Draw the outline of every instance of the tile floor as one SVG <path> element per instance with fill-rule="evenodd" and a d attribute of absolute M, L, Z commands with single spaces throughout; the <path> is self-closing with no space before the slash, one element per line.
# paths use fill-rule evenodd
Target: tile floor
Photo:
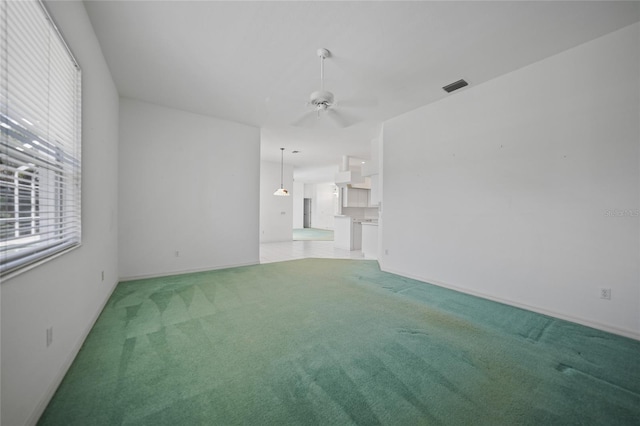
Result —
<path fill-rule="evenodd" d="M 361 251 L 351 251 L 335 248 L 333 241 L 290 241 L 286 242 L 264 243 L 260 244 L 260 263 L 267 263 L 306 258 L 325 258 L 348 259 L 364 259 Z"/>

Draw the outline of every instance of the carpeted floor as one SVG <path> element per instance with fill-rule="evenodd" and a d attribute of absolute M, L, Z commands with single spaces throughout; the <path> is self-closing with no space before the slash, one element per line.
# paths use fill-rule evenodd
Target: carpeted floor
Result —
<path fill-rule="evenodd" d="M 640 342 L 382 272 L 374 261 L 307 259 L 129 282 L 119 284 L 39 423 L 43 425 L 265 425 L 312 424 L 407 425 L 547 425 L 551 424 L 640 425 Z"/>
<path fill-rule="evenodd" d="M 303 228 L 301 229 L 293 229 L 293 240 L 296 241 L 304 240 L 321 241 L 334 241 L 334 231 L 330 230 L 311 228 Z"/>

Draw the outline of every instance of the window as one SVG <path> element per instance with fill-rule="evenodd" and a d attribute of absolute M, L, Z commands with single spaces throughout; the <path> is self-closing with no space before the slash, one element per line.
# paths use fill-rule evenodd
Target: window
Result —
<path fill-rule="evenodd" d="M 43 260 L 79 245 L 81 241 L 80 187 L 81 175 L 81 76 L 79 67 L 41 2 L 31 0 L 27 1 L 0 1 L 0 276 L 5 277 Z"/>

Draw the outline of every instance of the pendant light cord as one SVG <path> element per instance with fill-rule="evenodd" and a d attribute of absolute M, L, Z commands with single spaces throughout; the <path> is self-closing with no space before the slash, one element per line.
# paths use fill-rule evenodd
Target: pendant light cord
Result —
<path fill-rule="evenodd" d="M 281 148 L 281 189 L 283 189 L 283 154 L 284 148 Z"/>

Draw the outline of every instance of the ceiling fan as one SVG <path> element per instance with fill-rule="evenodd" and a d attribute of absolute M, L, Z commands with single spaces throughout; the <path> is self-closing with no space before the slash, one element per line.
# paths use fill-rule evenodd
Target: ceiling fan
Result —
<path fill-rule="evenodd" d="M 321 114 L 325 114 L 335 122 L 339 127 L 348 127 L 360 120 L 347 114 L 337 108 L 338 104 L 333 93 L 324 89 L 324 60 L 332 55 L 330 51 L 324 48 L 317 49 L 317 55 L 320 59 L 320 90 L 312 92 L 307 103 L 312 110 L 308 112 L 291 124 L 297 127 L 307 127 L 313 125 L 315 119 L 320 118 Z"/>

